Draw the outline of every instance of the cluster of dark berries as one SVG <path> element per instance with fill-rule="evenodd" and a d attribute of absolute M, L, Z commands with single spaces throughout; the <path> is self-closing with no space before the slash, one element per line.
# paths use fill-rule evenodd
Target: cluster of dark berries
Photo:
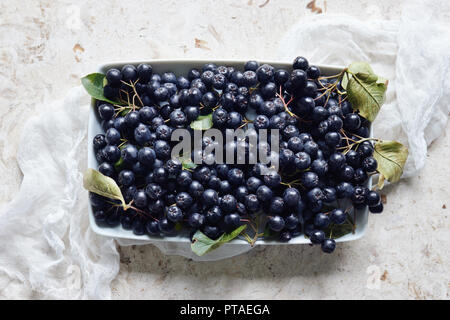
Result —
<path fill-rule="evenodd" d="M 318 67 L 310 66 L 306 58 L 298 57 L 293 61 L 292 70 L 277 69 L 270 65 L 248 60 L 243 71 L 230 67 L 209 63 L 198 69 L 191 69 L 186 76 L 171 73 L 155 74 L 149 64 L 126 65 L 120 70 L 113 68 L 106 73 L 107 84 L 104 88 L 104 96 L 110 100 L 122 102 L 116 105 L 98 102 L 98 112 L 105 133 L 95 136 L 93 143 L 99 165 L 98 170 L 116 181 L 130 207 L 125 211 L 110 200 L 95 194 L 90 195 L 96 222 L 112 226 L 121 225 L 139 235 L 171 235 L 178 231 L 177 225 L 194 233 L 199 229 L 211 239 L 215 239 L 262 214 L 266 215 L 268 232 L 282 241 L 304 234 L 315 244 L 320 244 L 324 252 L 331 253 L 335 248 L 335 242 L 327 231 L 348 222 L 350 212 L 368 207 L 371 212 L 380 213 L 383 209 L 379 194 L 365 186 L 369 176 L 377 171 L 377 162 L 372 156 L 374 150 L 369 138 L 370 123 L 353 110 L 335 77 L 322 77 Z M 200 116 L 212 114 L 213 127 L 221 130 L 253 127 L 257 136 L 260 129 L 279 129 L 279 154 L 271 152 L 270 138 L 264 145 L 267 154 L 278 159 L 280 169 L 276 171 L 263 164 L 199 164 L 194 168 L 185 168 L 178 158 L 171 158 L 172 147 L 171 134 L 177 127 L 192 130 L 189 125 Z M 349 199 L 350 207 L 340 208 L 335 204 L 344 198 Z M 201 143 L 203 148 L 216 142 L 206 136 Z M 235 149 L 241 143 L 247 151 L 249 145 L 247 140 L 233 142 Z M 250 111 L 254 114 L 251 121 L 247 115 Z"/>

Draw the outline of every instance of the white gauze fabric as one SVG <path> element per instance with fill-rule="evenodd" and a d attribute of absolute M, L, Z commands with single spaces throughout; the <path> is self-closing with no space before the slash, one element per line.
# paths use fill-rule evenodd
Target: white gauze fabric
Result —
<path fill-rule="evenodd" d="M 87 150 L 86 146 L 87 120 L 90 99 L 80 86 L 71 90 L 63 100 L 39 106 L 40 115 L 29 120 L 24 126 L 18 153 L 18 162 L 24 177 L 18 194 L 11 202 L 2 208 L 0 227 L 0 294 L 6 298 L 81 299 L 81 298 L 106 299 L 111 297 L 110 284 L 119 271 L 119 257 L 114 240 L 95 235 L 89 227 L 87 193 L 82 187 L 82 174 L 86 169 Z M 28 289 L 24 295 L 23 287 Z"/>
<path fill-rule="evenodd" d="M 65 99 L 43 105 L 37 109 L 43 111 L 25 124 L 18 154 L 19 165 L 24 176 L 20 191 L 12 201 L 0 209 L 0 297 L 43 298 L 91 298 L 106 299 L 111 297 L 110 284 L 119 271 L 119 256 L 114 240 L 96 235 L 90 230 L 87 212 L 88 200 L 87 193 L 82 187 L 82 174 L 86 168 L 87 144 L 86 140 L 89 98 L 79 86 L 70 91 Z M 376 137 L 399 140 L 409 146 L 410 154 L 404 176 L 416 174 L 425 164 L 427 145 L 440 135 L 446 123 L 450 105 L 449 88 L 449 65 L 450 61 L 449 34 L 440 24 L 449 12 L 450 4 L 445 1 L 435 1 L 424 4 L 408 1 L 399 21 L 360 21 L 352 17 L 319 15 L 304 19 L 292 28 L 281 41 L 278 58 L 288 61 L 301 54 L 314 63 L 346 65 L 355 60 L 369 61 L 376 73 L 390 79 L 386 102 L 374 124 Z M 224 246 L 206 255 L 202 260 L 216 260 L 236 255 L 249 250 L 250 246 Z M 176 254 L 199 259 L 191 253 L 188 245 L 158 244 L 159 249 L 166 254 Z M 122 242 L 123 245 L 148 242 Z"/>

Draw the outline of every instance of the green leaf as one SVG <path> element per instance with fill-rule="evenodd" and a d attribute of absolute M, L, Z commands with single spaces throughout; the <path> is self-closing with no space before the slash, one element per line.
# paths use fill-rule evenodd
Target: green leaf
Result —
<path fill-rule="evenodd" d="M 385 93 L 387 89 L 388 81 L 385 79 L 375 74 L 368 63 L 362 62 L 355 62 L 349 66 L 346 73 L 349 80 L 344 81 L 343 85 L 347 92 L 348 98 L 354 110 L 358 110 L 363 117 L 372 122 L 376 117 L 381 107 L 385 100 Z"/>
<path fill-rule="evenodd" d="M 196 121 L 191 122 L 190 127 L 195 130 L 205 130 L 210 129 L 213 125 L 212 116 L 212 112 L 211 114 L 200 116 L 195 120 Z"/>
<path fill-rule="evenodd" d="M 341 84 L 342 88 L 347 89 L 348 82 L 350 75 L 348 72 L 345 72 L 342 77 Z"/>
<path fill-rule="evenodd" d="M 90 94 L 89 95 L 98 100 L 108 102 L 112 104 L 118 104 L 118 103 L 108 99 L 104 97 L 103 92 L 104 83 L 105 79 L 105 75 L 100 73 L 93 73 L 81 78 L 81 82 L 86 91 Z"/>
<path fill-rule="evenodd" d="M 200 231 L 196 232 L 193 237 L 193 242 L 191 246 L 192 251 L 199 256 L 202 256 L 208 252 L 219 247 L 223 244 L 232 240 L 238 236 L 245 229 L 247 225 L 242 225 L 230 233 L 224 234 L 217 239 L 213 240 L 208 237 Z"/>
<path fill-rule="evenodd" d="M 398 182 L 403 172 L 403 169 L 408 156 L 408 150 L 405 146 L 400 143 L 396 141 L 380 141 L 375 144 L 373 157 L 377 160 L 378 165 L 377 169 L 380 174 L 378 186 L 381 190 L 384 184 L 384 179 L 387 179 L 390 183 Z"/>
<path fill-rule="evenodd" d="M 182 168 L 185 169 L 193 169 L 197 167 L 197 164 L 193 163 L 191 159 L 182 159 L 181 164 L 182 162 Z"/>
<path fill-rule="evenodd" d="M 334 239 L 337 239 L 342 237 L 348 234 L 353 232 L 354 227 L 353 225 L 349 223 L 345 223 L 340 225 L 332 223 L 324 230 L 326 237 Z"/>
<path fill-rule="evenodd" d="M 179 156 L 178 159 L 181 162 L 182 166 L 183 169 L 188 170 L 195 168 L 197 165 L 192 160 L 190 156 L 189 156 L 183 155 L 185 156 Z"/>
<path fill-rule="evenodd" d="M 223 234 L 219 239 L 221 238 L 221 240 L 222 244 L 230 241 L 237 237 L 242 231 L 246 229 L 247 225 L 245 224 L 244 224 L 232 231 L 233 232 Z"/>
<path fill-rule="evenodd" d="M 340 224 L 331 223 L 324 231 L 326 235 L 326 237 L 330 238 L 335 239 L 342 237 L 350 233 L 354 233 L 353 232 L 355 228 L 355 225 L 352 217 L 347 213 L 347 219 L 345 223 L 338 225 Z"/>
<path fill-rule="evenodd" d="M 364 62 L 352 62 L 347 69 L 350 73 L 351 74 L 367 75 L 374 74 L 372 69 L 368 63 Z"/>
<path fill-rule="evenodd" d="M 126 116 L 128 113 L 132 111 L 132 109 L 130 108 L 128 108 L 123 110 L 118 114 L 121 116 Z"/>
<path fill-rule="evenodd" d="M 83 180 L 83 184 L 84 188 L 91 192 L 95 193 L 108 198 L 113 199 L 120 200 L 125 208 L 126 204 L 120 189 L 116 183 L 113 179 L 109 177 L 104 175 L 98 171 L 90 168 L 84 173 Z"/>

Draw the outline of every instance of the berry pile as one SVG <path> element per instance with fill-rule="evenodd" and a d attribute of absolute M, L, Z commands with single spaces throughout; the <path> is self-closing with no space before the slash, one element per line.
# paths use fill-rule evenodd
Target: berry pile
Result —
<path fill-rule="evenodd" d="M 131 229 L 137 235 L 171 235 L 183 228 L 191 231 L 191 237 L 198 229 L 211 239 L 215 239 L 260 216 L 266 216 L 266 236 L 275 237 L 285 242 L 304 233 L 313 244 L 320 244 L 323 252 L 332 253 L 336 245 L 332 235 L 332 228 L 354 220 L 355 210 L 367 207 L 373 213 L 380 213 L 383 209 L 379 194 L 365 186 L 369 176 L 377 171 L 377 162 L 372 156 L 374 149 L 369 137 L 370 123 L 352 108 L 336 77 L 323 77 L 319 68 L 311 65 L 301 56 L 293 61 L 292 70 L 276 69 L 272 66 L 248 60 L 243 70 L 207 63 L 200 69 L 191 69 L 186 76 L 177 76 L 170 72 L 155 74 L 149 64 L 126 65 L 120 70 L 114 68 L 107 71 L 103 95 L 109 100 L 126 102 L 120 106 L 98 101 L 98 113 L 105 133 L 96 135 L 93 144 L 101 173 L 114 179 L 118 184 L 129 207 L 125 210 L 110 199 L 91 193 L 90 197 L 95 219 L 100 224 L 114 226 L 121 224 L 124 229 Z M 279 129 L 279 153 L 272 152 L 270 143 L 262 142 L 269 157 L 277 157 L 280 169 L 267 168 L 264 164 L 200 164 L 188 167 L 177 158 L 170 157 L 174 142 L 170 141 L 173 129 L 184 128 L 192 131 L 189 125 L 200 116 L 211 114 L 213 127 L 221 130 L 253 127 L 257 136 L 260 129 Z M 206 137 L 202 140 L 202 148 L 217 143 L 213 139 Z M 249 147 L 249 140 L 234 141 L 233 149 L 242 143 L 246 151 Z M 249 112 L 256 114 L 251 121 L 247 116 Z M 341 202 L 350 203 L 347 207 L 338 207 Z"/>

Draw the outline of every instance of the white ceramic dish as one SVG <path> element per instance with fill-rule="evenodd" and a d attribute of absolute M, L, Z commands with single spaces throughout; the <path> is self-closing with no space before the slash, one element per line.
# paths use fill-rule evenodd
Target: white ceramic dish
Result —
<path fill-rule="evenodd" d="M 120 69 L 124 64 L 133 64 L 146 63 L 151 64 L 155 73 L 173 72 L 177 75 L 186 75 L 191 68 L 200 68 L 206 63 L 213 62 L 219 65 L 232 66 L 242 70 L 246 60 L 196 60 L 179 59 L 175 60 L 160 60 L 138 61 L 110 63 L 102 65 L 98 68 L 97 72 L 104 73 L 110 68 L 115 67 Z M 94 232 L 100 235 L 117 238 L 142 241 L 147 243 L 166 242 L 178 242 L 186 243 L 190 242 L 189 238 L 187 234 L 169 237 L 153 237 L 146 235 L 137 236 L 130 230 L 125 230 L 120 225 L 115 228 L 98 226 L 93 217 L 92 208 L 89 206 L 89 213 L 90 225 Z M 98 163 L 95 157 L 92 140 L 96 134 L 103 133 L 97 113 L 94 107 L 94 100 L 92 100 L 92 106 L 89 117 L 88 136 L 88 167 L 98 169 Z M 357 211 L 356 218 L 356 228 L 355 233 L 346 235 L 336 240 L 338 242 L 350 241 L 359 239 L 365 234 L 368 218 L 368 209 Z M 275 245 L 310 244 L 309 240 L 303 236 L 297 236 L 287 243 L 283 243 L 278 241 L 258 240 L 257 245 Z M 323 65 L 318 65 L 323 75 L 333 75 L 338 73 L 343 69 L 342 67 Z M 270 64 L 276 68 L 292 69 L 291 63 L 278 62 L 274 61 L 261 61 L 261 63 L 266 63 Z M 235 246 L 249 245 L 245 240 L 239 239 L 235 239 L 224 245 L 229 246 L 237 245 Z M 367 187 L 371 188 L 372 182 L 371 177 L 367 183 Z"/>

